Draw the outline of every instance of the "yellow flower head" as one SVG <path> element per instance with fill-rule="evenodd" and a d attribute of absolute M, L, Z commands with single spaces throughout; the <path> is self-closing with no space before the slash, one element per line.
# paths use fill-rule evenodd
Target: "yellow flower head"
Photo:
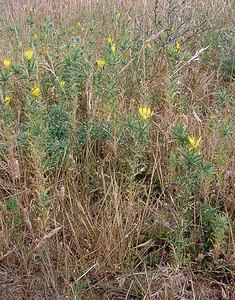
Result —
<path fill-rule="evenodd" d="M 198 140 L 196 140 L 194 136 L 192 136 L 190 137 L 189 135 L 188 140 L 191 146 L 189 149 L 190 151 L 193 150 L 193 151 L 197 150 L 197 149 L 199 146 L 201 142 L 201 138 L 200 136 Z"/>
<path fill-rule="evenodd" d="M 152 45 L 149 43 L 148 42 L 145 46 L 145 48 L 150 49 L 152 48 Z"/>
<path fill-rule="evenodd" d="M 32 96 L 40 98 L 42 97 L 40 87 L 36 86 L 32 89 Z"/>
<path fill-rule="evenodd" d="M 63 80 L 60 81 L 60 86 L 63 88 L 65 85 L 65 81 Z"/>
<path fill-rule="evenodd" d="M 24 57 L 29 61 L 32 59 L 33 55 L 34 54 L 32 49 L 29 49 L 24 52 Z"/>
<path fill-rule="evenodd" d="M 179 42 L 177 41 L 175 45 L 175 50 L 178 52 L 180 52 L 181 48 Z"/>
<path fill-rule="evenodd" d="M 38 40 L 38 35 L 36 34 L 33 35 L 33 40 L 36 41 Z"/>
<path fill-rule="evenodd" d="M 98 67 L 101 69 L 103 69 L 105 65 L 105 62 L 102 58 L 98 60 L 97 63 Z"/>
<path fill-rule="evenodd" d="M 81 28 L 81 24 L 79 20 L 77 23 L 77 27 L 80 28 Z"/>
<path fill-rule="evenodd" d="M 6 101 L 4 102 L 8 104 L 9 102 L 10 104 L 11 98 L 9 95 L 6 95 L 4 99 Z"/>
<path fill-rule="evenodd" d="M 108 45 L 112 45 L 114 41 L 112 37 L 111 39 L 110 35 L 107 40 L 108 44 Z"/>
<path fill-rule="evenodd" d="M 29 13 L 32 13 L 34 11 L 33 7 L 30 7 L 28 10 Z"/>
<path fill-rule="evenodd" d="M 117 12 L 117 17 L 120 18 L 121 14 L 120 12 Z"/>
<path fill-rule="evenodd" d="M 215 114 L 212 113 L 210 117 L 210 120 L 214 121 L 215 119 L 216 121 L 216 117 L 217 118 Z"/>
<path fill-rule="evenodd" d="M 151 111 L 150 107 L 143 106 L 145 107 L 140 107 L 139 110 L 139 114 L 146 120 L 152 116 L 153 115 L 153 111 Z"/>
<path fill-rule="evenodd" d="M 3 65 L 7 68 L 9 68 L 11 64 L 11 60 L 9 59 L 4 59 L 3 61 Z"/>
<path fill-rule="evenodd" d="M 116 47 L 114 43 L 111 47 L 111 50 L 114 55 L 116 52 Z"/>

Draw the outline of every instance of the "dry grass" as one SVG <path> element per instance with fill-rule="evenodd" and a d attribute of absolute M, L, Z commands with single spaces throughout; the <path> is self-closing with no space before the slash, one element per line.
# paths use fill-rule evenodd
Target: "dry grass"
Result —
<path fill-rule="evenodd" d="M 9 58 L 20 70 L 20 75 L 14 71 L 7 83 L 0 82 L 1 111 L 0 146 L 0 299 L 18 300 L 22 299 L 177 299 L 198 300 L 235 298 L 234 189 L 234 89 L 233 65 L 228 76 L 223 71 L 223 60 L 231 49 L 222 52 L 218 35 L 223 36 L 235 25 L 233 1 L 150 1 L 93 1 L 70 0 L 64 1 L 26 1 L 7 0 L 2 7 L 0 59 Z M 196 159 L 191 157 L 187 142 L 172 132 L 177 124 L 187 129 L 187 135 L 201 137 L 200 154 L 195 150 Z M 66 69 L 67 58 L 72 57 L 74 40 L 80 35 L 81 58 L 75 71 L 71 68 Z M 36 66 L 31 75 L 22 53 L 28 48 L 33 48 Z M 148 105 L 155 113 L 145 122 L 138 114 L 138 107 Z M 104 49 L 109 35 L 115 38 L 117 63 L 111 53 Z M 41 99 L 32 98 L 30 89 L 39 83 L 44 95 Z M 84 137 L 84 122 L 100 125 Z M 106 63 L 104 70 L 99 70 L 96 61 L 104 55 Z M 60 161 L 55 168 L 48 167 L 46 162 L 53 159 Z M 35 7 L 33 23 L 29 22 L 30 6 Z M 180 44 L 180 52 L 176 52 L 172 35 Z M 61 158 L 59 145 L 68 142 Z M 61 125 L 61 139 L 53 139 Z M 5 103 L 4 96 L 11 94 L 11 103 Z M 66 82 L 64 88 L 57 83 L 62 79 Z M 79 19 L 82 28 L 76 28 Z M 40 39 L 33 41 L 35 33 Z M 1 72 L 8 72 L 3 66 Z M 145 48 L 150 42 L 151 48 Z"/>

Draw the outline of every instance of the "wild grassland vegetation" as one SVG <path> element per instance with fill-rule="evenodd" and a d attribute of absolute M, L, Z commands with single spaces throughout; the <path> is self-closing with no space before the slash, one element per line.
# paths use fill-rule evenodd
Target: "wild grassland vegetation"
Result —
<path fill-rule="evenodd" d="M 235 299 L 235 264 L 234 224 L 235 194 L 234 126 L 235 106 L 235 27 L 234 1 L 170 0 L 107 1 L 103 0 L 31 1 L 0 1 L 0 60 L 0 260 L 0 299 L 210 299 Z"/>

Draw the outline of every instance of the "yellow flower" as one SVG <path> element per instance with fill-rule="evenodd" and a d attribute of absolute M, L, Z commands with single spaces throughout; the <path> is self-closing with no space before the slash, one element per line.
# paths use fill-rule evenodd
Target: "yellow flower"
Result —
<path fill-rule="evenodd" d="M 139 110 L 139 114 L 146 120 L 152 116 L 153 115 L 153 111 L 151 111 L 150 107 L 143 106 L 145 107 L 140 107 Z"/>
<path fill-rule="evenodd" d="M 116 47 L 114 43 L 111 47 L 111 50 L 114 55 L 116 52 Z"/>
<path fill-rule="evenodd" d="M 109 36 L 107 40 L 108 44 L 108 45 L 112 45 L 114 40 L 112 40 L 114 39 Z"/>
<path fill-rule="evenodd" d="M 77 27 L 80 28 L 81 28 L 81 24 L 79 20 L 77 23 Z"/>
<path fill-rule="evenodd" d="M 175 45 L 175 50 L 178 52 L 180 52 L 181 48 L 179 42 L 177 41 Z"/>
<path fill-rule="evenodd" d="M 24 52 L 24 57 L 29 61 L 32 59 L 33 55 L 34 54 L 32 49 L 29 49 Z"/>
<path fill-rule="evenodd" d="M 34 7 L 30 7 L 28 11 L 30 13 L 32 13 L 34 9 L 32 8 Z"/>
<path fill-rule="evenodd" d="M 150 49 L 152 48 L 152 45 L 149 43 L 148 42 L 145 46 L 145 48 Z"/>
<path fill-rule="evenodd" d="M 65 85 L 65 81 L 63 80 L 60 81 L 60 86 L 63 88 Z"/>
<path fill-rule="evenodd" d="M 201 138 L 200 136 L 198 140 L 196 140 L 194 136 L 192 136 L 190 137 L 189 135 L 188 140 L 191 146 L 189 149 L 190 151 L 193 150 L 193 151 L 197 150 L 197 149 L 199 146 L 201 142 Z"/>
<path fill-rule="evenodd" d="M 4 99 L 6 101 L 4 102 L 8 104 L 9 102 L 10 104 L 11 98 L 9 95 L 6 95 Z"/>
<path fill-rule="evenodd" d="M 98 60 L 97 63 L 98 67 L 102 69 L 103 69 L 105 65 L 105 62 L 102 58 Z"/>
<path fill-rule="evenodd" d="M 120 19 L 121 14 L 119 11 L 117 14 L 118 19 L 119 17 Z"/>
<path fill-rule="evenodd" d="M 3 61 L 3 65 L 7 68 L 9 68 L 11 64 L 11 60 L 9 59 L 4 59 Z"/>
<path fill-rule="evenodd" d="M 40 87 L 36 86 L 32 89 L 32 95 L 35 97 L 41 98 L 42 94 L 41 96 L 41 92 Z"/>
<path fill-rule="evenodd" d="M 33 35 L 33 40 L 36 41 L 38 40 L 38 35 L 36 34 Z"/>
<path fill-rule="evenodd" d="M 212 113 L 210 117 L 210 121 L 211 120 L 213 121 L 217 119 L 216 115 Z"/>

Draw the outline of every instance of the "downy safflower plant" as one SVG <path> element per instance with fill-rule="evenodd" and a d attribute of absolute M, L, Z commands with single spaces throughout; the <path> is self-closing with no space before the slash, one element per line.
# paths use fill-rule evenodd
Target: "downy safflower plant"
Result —
<path fill-rule="evenodd" d="M 149 43 L 148 42 L 145 46 L 145 48 L 150 49 L 152 48 L 152 45 Z"/>
<path fill-rule="evenodd" d="M 153 115 L 153 112 L 150 107 L 144 106 L 145 107 L 140 107 L 139 109 L 139 113 L 143 119 L 147 120 L 148 119 Z"/>
<path fill-rule="evenodd" d="M 10 103 L 11 99 L 12 98 L 8 95 L 7 94 L 4 98 L 6 104 Z"/>
<path fill-rule="evenodd" d="M 107 40 L 109 46 L 110 45 L 111 46 L 112 45 L 114 41 L 112 37 L 111 39 L 110 35 Z"/>
<path fill-rule="evenodd" d="M 4 59 L 3 62 L 3 64 L 5 68 L 9 68 L 11 64 L 11 60 L 9 59 Z"/>
<path fill-rule="evenodd" d="M 66 81 L 62 80 L 60 82 L 60 87 L 64 88 L 63 87 L 65 86 L 65 82 Z"/>
<path fill-rule="evenodd" d="M 115 44 L 112 44 L 111 49 L 112 54 L 115 54 L 116 52 L 116 48 Z"/>
<path fill-rule="evenodd" d="M 97 64 L 100 69 L 103 69 L 105 65 L 105 63 L 104 59 L 100 58 L 102 59 L 98 59 Z"/>
<path fill-rule="evenodd" d="M 196 151 L 199 146 L 200 146 L 201 142 L 201 138 L 200 136 L 198 140 L 196 140 L 194 136 L 190 136 L 189 135 L 188 140 L 191 146 L 189 149 L 191 151 Z"/>
<path fill-rule="evenodd" d="M 175 49 L 178 53 L 179 51 L 180 53 L 181 47 L 178 41 L 177 41 L 175 45 Z"/>
<path fill-rule="evenodd" d="M 24 52 L 24 57 L 29 61 L 32 59 L 33 55 L 34 54 L 32 49 L 29 49 Z"/>
<path fill-rule="evenodd" d="M 32 96 L 39 98 L 41 98 L 42 97 L 40 88 L 37 86 L 33 88 L 32 91 Z"/>

